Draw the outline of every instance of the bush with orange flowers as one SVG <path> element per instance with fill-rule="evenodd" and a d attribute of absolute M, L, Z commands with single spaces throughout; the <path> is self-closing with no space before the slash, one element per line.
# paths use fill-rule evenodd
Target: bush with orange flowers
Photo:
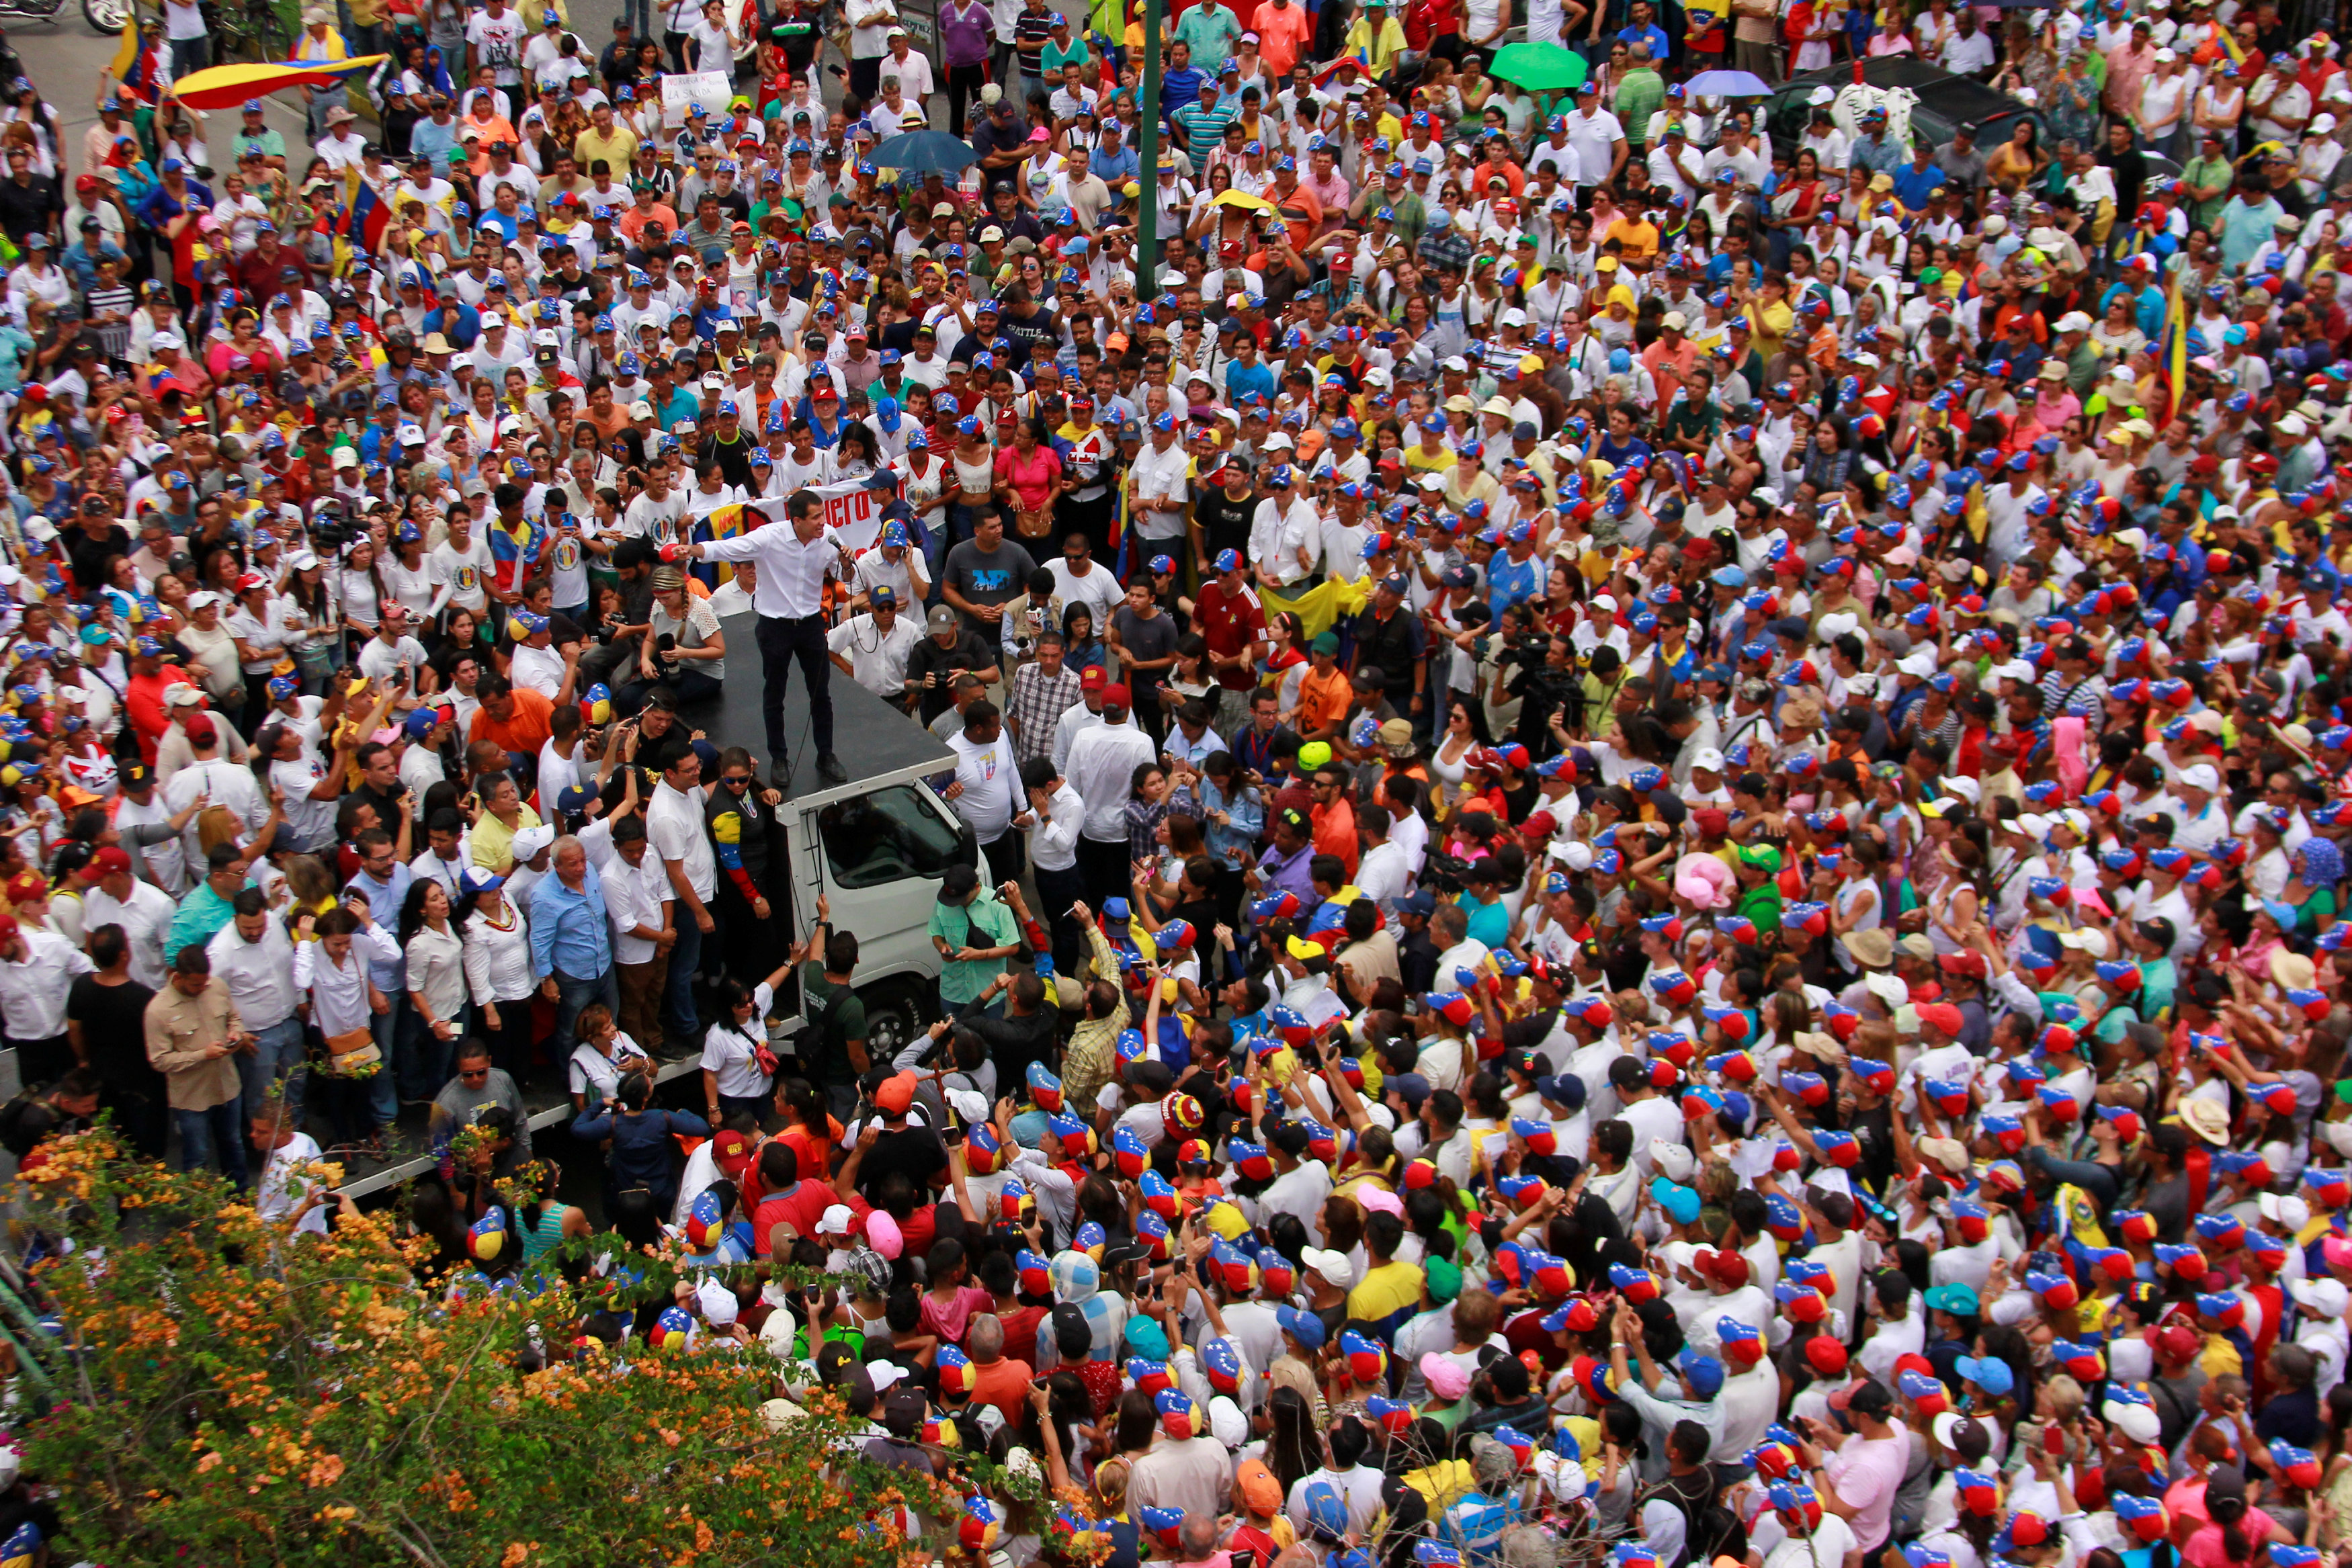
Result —
<path fill-rule="evenodd" d="M 26 1430 L 26 1472 L 56 1490 L 69 1532 L 56 1560 L 93 1559 L 117 1568 L 304 1563 L 432 1568 L 777 1563 L 845 1568 L 933 1555 L 905 1534 L 926 1521 L 951 1522 L 986 1462 L 952 1455 L 957 1473 L 932 1482 L 855 1458 L 845 1441 L 866 1428 L 824 1394 L 812 1394 L 797 1416 L 777 1403 L 784 1365 L 760 1343 L 660 1352 L 632 1337 L 614 1352 L 579 1333 L 586 1313 L 672 1297 L 685 1274 L 674 1254 L 618 1256 L 617 1237 L 575 1244 L 493 1289 L 420 1289 L 415 1270 L 433 1251 L 388 1216 L 343 1207 L 324 1238 L 268 1221 L 218 1177 L 134 1163 L 101 1130 L 57 1143 L 24 1187 L 26 1211 L 54 1244 L 36 1280 L 62 1330 L 47 1358 L 58 1396 Z"/>

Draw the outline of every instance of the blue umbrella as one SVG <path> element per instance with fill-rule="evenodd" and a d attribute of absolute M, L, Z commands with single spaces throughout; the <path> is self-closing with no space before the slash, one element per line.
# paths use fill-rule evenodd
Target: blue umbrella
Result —
<path fill-rule="evenodd" d="M 1710 69 L 1697 73 L 1684 84 L 1686 94 L 1693 96 L 1709 96 L 1725 98 L 1769 96 L 1773 89 L 1759 78 L 1748 72 L 1733 69 Z"/>
<path fill-rule="evenodd" d="M 977 162 L 979 158 L 968 143 L 942 131 L 923 131 L 894 136 L 880 142 L 868 156 L 877 167 L 919 174 L 956 172 Z"/>

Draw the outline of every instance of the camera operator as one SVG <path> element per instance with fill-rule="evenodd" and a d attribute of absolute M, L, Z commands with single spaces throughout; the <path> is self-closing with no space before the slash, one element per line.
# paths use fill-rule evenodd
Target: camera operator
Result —
<path fill-rule="evenodd" d="M 632 669 L 638 643 L 650 626 L 653 600 L 652 583 L 653 547 L 643 538 L 626 538 L 614 544 L 609 559 L 616 576 L 621 602 L 618 613 L 593 620 L 586 629 L 593 644 L 583 653 L 580 665 L 583 685 L 603 683 L 610 685 L 614 676 Z"/>
<path fill-rule="evenodd" d="M 1561 728 L 1573 737 L 1583 732 L 1587 699 L 1582 678 L 1584 662 L 1574 653 L 1568 637 L 1537 632 L 1507 643 L 1498 658 L 1498 677 L 1508 693 L 1520 700 L 1515 737 L 1535 756 L 1546 756 L 1555 748 L 1552 721 L 1557 716 Z"/>

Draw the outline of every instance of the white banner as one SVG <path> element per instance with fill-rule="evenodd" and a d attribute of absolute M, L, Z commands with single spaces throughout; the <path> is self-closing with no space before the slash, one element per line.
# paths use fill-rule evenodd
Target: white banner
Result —
<path fill-rule="evenodd" d="M 661 79 L 664 125 L 674 131 L 685 127 L 689 108 L 699 103 L 714 119 L 724 120 L 734 95 L 731 76 L 724 70 L 685 74 L 665 74 Z"/>
<path fill-rule="evenodd" d="M 880 498 L 887 493 L 869 489 L 863 480 L 818 487 L 816 493 L 824 498 L 824 522 L 854 554 L 875 546 L 882 527 L 882 513 L 887 502 Z"/>
<path fill-rule="evenodd" d="M 871 490 L 862 479 L 808 488 L 824 500 L 824 524 L 855 554 L 874 547 L 881 530 L 886 492 Z M 746 509 L 744 521 L 751 529 L 782 522 L 789 497 L 755 499 Z M 729 537 L 747 528 L 723 527 L 711 530 L 718 537 Z"/>

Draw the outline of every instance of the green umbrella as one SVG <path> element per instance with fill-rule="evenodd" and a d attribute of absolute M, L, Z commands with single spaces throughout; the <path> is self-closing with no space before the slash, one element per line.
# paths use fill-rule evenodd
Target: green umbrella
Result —
<path fill-rule="evenodd" d="M 1499 51 L 1486 69 L 1489 76 L 1535 90 L 1570 89 L 1582 86 L 1588 76 L 1587 63 L 1582 57 L 1557 44 L 1523 42 L 1509 45 Z"/>

